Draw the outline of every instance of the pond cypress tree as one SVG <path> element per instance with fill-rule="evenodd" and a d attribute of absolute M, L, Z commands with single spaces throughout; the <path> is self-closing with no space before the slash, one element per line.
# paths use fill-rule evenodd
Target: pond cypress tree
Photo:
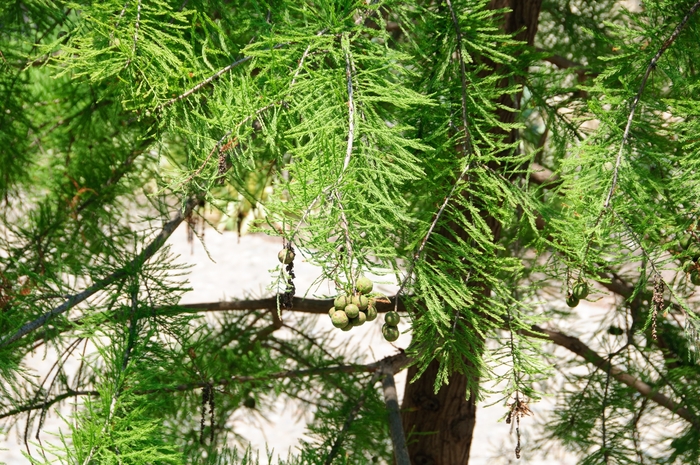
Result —
<path fill-rule="evenodd" d="M 0 417 L 7 427 L 24 420 L 26 441 L 36 441 L 34 463 L 255 463 L 231 447 L 237 431 L 228 420 L 240 409 L 267 409 L 279 396 L 307 402 L 314 418 L 307 424 L 310 438 L 285 463 L 364 463 L 378 459 L 402 465 L 468 463 L 476 409 L 487 382 L 499 381 L 505 420 L 517 427 L 516 457 L 529 445 L 519 439 L 530 405 L 545 393 L 557 394 L 558 406 L 540 432 L 542 441 L 556 441 L 588 463 L 698 463 L 700 455 L 697 287 L 700 283 L 698 96 L 698 1 L 648 1 L 632 14 L 616 2 L 465 0 L 430 2 L 363 1 L 271 2 L 105 0 L 99 3 L 50 1 L 6 2 L 0 7 L 0 192 L 3 204 L 0 232 Z M 196 232 L 206 209 L 219 209 L 237 226 L 254 210 L 256 229 L 283 238 L 272 298 L 180 306 L 187 283 L 164 244 L 183 222 Z M 410 323 L 411 346 L 372 365 L 313 327 L 331 309 L 334 323 L 345 331 L 378 313 L 387 340 L 395 339 L 393 310 Z M 328 299 L 295 297 L 294 264 L 303 259 L 316 265 L 337 290 Z M 617 297 L 595 332 L 567 334 L 557 329 L 576 316 L 581 300 L 597 300 L 607 294 Z M 72 403 L 61 437 L 40 434 L 47 411 Z M 384 275 L 400 284 L 397 295 L 374 294 L 363 275 Z M 40 350 L 56 356 L 51 372 L 36 376 L 29 358 Z M 399 406 L 392 375 L 406 368 L 411 382 Z M 568 349 L 569 358 L 556 360 L 546 342 Z M 567 383 L 548 383 L 556 370 Z"/>

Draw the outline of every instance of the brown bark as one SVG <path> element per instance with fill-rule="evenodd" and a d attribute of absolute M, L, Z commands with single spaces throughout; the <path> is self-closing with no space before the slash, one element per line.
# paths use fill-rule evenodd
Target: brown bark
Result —
<path fill-rule="evenodd" d="M 438 363 L 434 360 L 423 375 L 414 383 L 407 384 L 402 405 L 404 430 L 407 436 L 409 454 L 412 465 L 439 465 L 464 464 L 468 463 L 476 415 L 475 395 L 465 400 L 467 381 L 465 375 L 453 375 L 448 385 L 443 386 L 438 393 L 434 395 L 434 384 L 438 370 Z M 409 382 L 416 374 L 416 368 L 412 366 L 408 371 Z"/>
<path fill-rule="evenodd" d="M 464 465 L 468 463 L 473 434 L 476 421 L 476 392 L 471 392 L 467 401 L 467 378 L 460 374 L 452 374 L 448 385 L 444 385 L 436 395 L 434 389 L 439 364 L 434 360 L 419 379 L 407 385 L 402 405 L 402 415 L 404 430 L 408 436 L 408 448 L 412 465 Z M 512 11 L 504 16 L 503 29 L 507 32 L 521 31 L 515 36 L 532 46 L 537 27 L 541 0 L 492 0 L 490 8 L 509 7 Z M 500 224 L 492 218 L 487 218 L 491 227 L 494 239 L 498 240 L 500 233 Z M 498 110 L 498 117 L 505 122 L 513 122 L 515 116 L 513 112 Z M 504 95 L 499 102 L 513 108 L 519 96 Z M 409 382 L 417 374 L 416 368 L 412 367 L 407 374 Z M 513 132 L 504 136 L 511 141 L 518 135 Z"/>

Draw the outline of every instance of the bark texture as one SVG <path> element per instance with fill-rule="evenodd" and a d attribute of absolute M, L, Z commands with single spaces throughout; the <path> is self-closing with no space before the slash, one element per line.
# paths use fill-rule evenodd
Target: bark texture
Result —
<path fill-rule="evenodd" d="M 415 382 L 407 385 L 402 404 L 402 417 L 404 429 L 408 437 L 408 451 L 413 465 L 464 465 L 468 463 L 476 419 L 476 393 L 471 392 L 467 401 L 467 380 L 465 376 L 456 374 L 451 376 L 449 384 L 442 387 L 438 393 L 434 394 L 434 387 L 439 365 L 434 360 L 423 375 Z M 504 16 L 503 29 L 507 32 L 521 31 L 515 36 L 532 46 L 537 29 L 541 0 L 493 0 L 490 5 L 492 9 L 509 7 L 512 11 Z M 513 108 L 520 96 L 504 95 L 499 102 Z M 487 218 L 496 241 L 500 235 L 500 224 L 492 218 Z M 514 122 L 514 112 L 499 110 L 498 117 L 505 122 Z M 412 367 L 408 372 L 409 381 L 417 374 L 416 368 Z M 511 140 L 518 136 L 513 132 L 505 136 Z"/>
<path fill-rule="evenodd" d="M 464 375 L 455 375 L 450 378 L 450 384 L 442 387 L 438 393 L 434 395 L 434 384 L 438 370 L 438 363 L 433 361 L 423 375 L 414 383 L 407 385 L 402 404 L 404 430 L 407 436 L 408 450 L 412 465 L 433 465 L 464 464 L 468 463 L 476 415 L 475 397 L 471 396 L 469 400 L 465 400 L 467 381 Z M 412 366 L 408 371 L 409 382 L 416 374 L 416 368 Z"/>

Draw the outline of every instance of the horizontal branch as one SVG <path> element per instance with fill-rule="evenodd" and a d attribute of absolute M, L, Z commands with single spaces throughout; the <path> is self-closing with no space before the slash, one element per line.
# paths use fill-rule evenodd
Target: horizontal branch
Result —
<path fill-rule="evenodd" d="M 81 390 L 77 391 L 73 390 L 69 390 L 66 392 L 58 395 L 49 400 L 43 402 L 21 406 L 0 414 L 0 419 L 8 418 L 9 417 L 34 410 L 45 409 L 59 402 L 71 397 L 86 396 L 100 396 L 99 391 L 89 391 Z"/>
<path fill-rule="evenodd" d="M 532 331 L 523 331 L 524 336 L 546 339 L 574 353 L 593 365 L 606 371 L 618 381 L 634 389 L 641 394 L 689 422 L 696 428 L 700 429 L 700 425 L 694 414 L 663 394 L 655 390 L 652 386 L 614 366 L 579 339 L 556 331 L 545 329 L 533 324 Z"/>
<path fill-rule="evenodd" d="M 62 314 L 84 301 L 99 291 L 127 276 L 134 270 L 140 267 L 158 251 L 183 220 L 190 215 L 192 211 L 199 201 L 193 197 L 186 202 L 184 210 L 179 212 L 172 220 L 165 224 L 159 234 L 131 261 L 127 265 L 98 281 L 83 291 L 67 298 L 65 302 L 24 325 L 13 334 L 0 340 L 0 348 L 5 347 L 44 325 L 52 318 Z"/>
<path fill-rule="evenodd" d="M 185 304 L 172 307 L 157 309 L 156 313 L 160 315 L 170 315 L 175 314 L 220 311 L 249 310 L 278 309 L 277 296 L 263 299 L 240 300 L 217 302 Z M 334 304 L 334 299 L 309 299 L 298 297 L 293 297 L 293 310 L 286 310 L 300 313 L 321 314 L 326 314 Z M 389 297 L 390 303 L 377 301 L 376 306 L 378 313 L 385 313 L 394 310 L 395 302 L 396 297 Z M 406 312 L 404 301 L 400 299 L 398 303 L 398 307 L 399 311 Z"/>

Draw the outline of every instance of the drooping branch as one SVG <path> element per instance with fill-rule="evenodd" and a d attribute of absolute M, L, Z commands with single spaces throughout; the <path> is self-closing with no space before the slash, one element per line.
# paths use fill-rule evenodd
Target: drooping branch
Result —
<path fill-rule="evenodd" d="M 159 234 L 131 261 L 127 265 L 98 281 L 80 293 L 70 296 L 63 303 L 24 325 L 14 333 L 0 340 L 0 348 L 5 347 L 41 327 L 52 318 L 65 313 L 77 305 L 108 286 L 126 277 L 133 270 L 139 268 L 156 253 L 185 218 L 189 216 L 199 201 L 196 197 L 188 199 L 183 210 L 179 212 L 172 220 L 165 224 Z"/>
<path fill-rule="evenodd" d="M 655 390 L 652 386 L 614 366 L 578 338 L 556 331 L 533 325 L 531 331 L 522 331 L 524 335 L 548 340 L 574 353 L 593 365 L 610 373 L 611 377 L 624 384 L 634 389 L 641 394 L 689 422 L 696 428 L 700 429 L 700 420 L 690 411 L 665 395 Z"/>

